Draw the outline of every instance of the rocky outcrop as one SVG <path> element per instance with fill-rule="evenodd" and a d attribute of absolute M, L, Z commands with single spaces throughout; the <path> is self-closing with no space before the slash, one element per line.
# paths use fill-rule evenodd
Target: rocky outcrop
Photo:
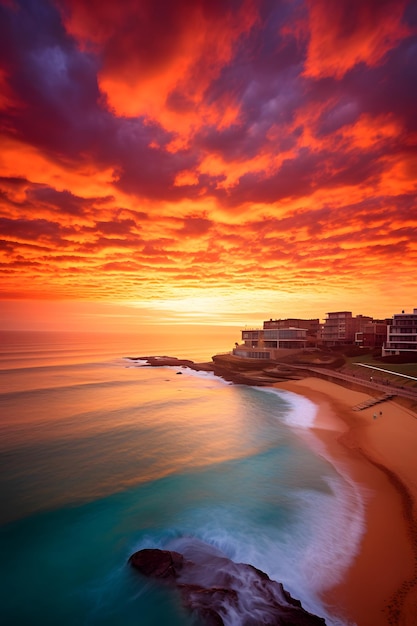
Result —
<path fill-rule="evenodd" d="M 212 362 L 197 363 L 191 360 L 167 356 L 157 356 L 125 357 L 132 361 L 154 367 L 162 367 L 173 366 L 191 369 L 197 371 L 206 371 L 211 372 L 229 382 L 240 384 L 260 386 L 270 386 L 272 383 L 285 380 L 300 378 L 301 376 L 284 364 L 280 364 L 270 361 L 254 359 L 246 359 L 227 354 L 223 355 L 216 355 L 212 357 Z"/>
<path fill-rule="evenodd" d="M 147 366 L 158 367 L 166 367 L 171 366 L 189 368 L 196 371 L 213 371 L 214 368 L 213 363 L 208 362 L 206 363 L 195 363 L 194 361 L 187 359 L 180 359 L 176 357 L 166 356 L 142 356 L 138 357 L 125 357 L 128 359 L 135 362 L 145 362 Z"/>
<path fill-rule="evenodd" d="M 235 563 L 219 553 L 212 547 L 194 539 L 177 540 L 177 544 L 183 549 L 183 553 L 173 550 L 145 549 L 134 553 L 129 560 L 129 564 L 145 576 L 155 578 L 178 588 L 184 605 L 191 611 L 207 626 L 224 626 L 240 624 L 247 626 L 255 626 L 261 624 L 265 626 L 325 626 L 325 620 L 306 611 L 298 600 L 293 599 L 280 583 L 273 581 L 263 572 L 248 564 Z"/>

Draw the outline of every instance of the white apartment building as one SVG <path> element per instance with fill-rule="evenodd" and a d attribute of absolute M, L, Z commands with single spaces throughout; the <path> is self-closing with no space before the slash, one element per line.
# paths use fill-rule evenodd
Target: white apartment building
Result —
<path fill-rule="evenodd" d="M 399 314 L 394 314 L 392 320 L 392 324 L 387 327 L 387 340 L 382 349 L 382 356 L 406 354 L 414 353 L 417 354 L 417 308 L 414 308 L 413 313 L 406 313 L 403 311 Z"/>

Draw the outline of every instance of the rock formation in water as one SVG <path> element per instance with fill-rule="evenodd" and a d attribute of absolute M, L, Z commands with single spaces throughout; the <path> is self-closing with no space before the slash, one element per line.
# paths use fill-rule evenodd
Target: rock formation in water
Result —
<path fill-rule="evenodd" d="M 270 361 L 254 359 L 246 359 L 227 354 L 222 355 L 216 355 L 212 357 L 212 362 L 196 363 L 191 360 L 168 356 L 153 356 L 125 357 L 136 363 L 146 363 L 147 366 L 158 367 L 170 367 L 172 366 L 186 368 L 197 371 L 211 372 L 229 382 L 239 384 L 262 386 L 267 386 L 279 381 L 302 378 L 302 376 L 286 365 Z"/>
<path fill-rule="evenodd" d="M 246 626 L 325 626 L 325 620 L 306 611 L 298 600 L 293 599 L 280 583 L 273 581 L 263 572 L 248 564 L 237 564 L 220 554 L 211 547 L 196 540 L 186 540 L 181 547 L 185 554 L 172 550 L 146 549 L 134 553 L 129 559 L 129 563 L 144 576 L 155 578 L 177 587 L 181 594 L 183 604 L 196 615 L 207 626 L 224 626 L 240 624 Z"/>

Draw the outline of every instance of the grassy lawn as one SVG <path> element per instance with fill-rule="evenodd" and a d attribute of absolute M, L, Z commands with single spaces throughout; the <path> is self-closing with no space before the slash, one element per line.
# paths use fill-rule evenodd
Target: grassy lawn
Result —
<path fill-rule="evenodd" d="M 369 376 L 373 375 L 375 378 L 382 377 L 397 381 L 397 385 L 400 379 L 403 386 L 417 386 L 417 381 L 413 381 L 408 379 L 397 376 L 394 374 L 401 374 L 417 378 L 417 363 L 408 363 L 400 364 L 386 363 L 374 359 L 370 354 L 367 354 L 362 356 L 348 357 L 346 359 L 346 365 L 351 366 L 352 371 L 357 370 L 361 370 L 362 376 L 365 371 L 369 371 Z M 386 374 L 377 370 L 376 369 L 372 375 L 372 370 L 368 370 L 359 366 L 354 365 L 360 363 L 385 370 L 391 374 Z"/>

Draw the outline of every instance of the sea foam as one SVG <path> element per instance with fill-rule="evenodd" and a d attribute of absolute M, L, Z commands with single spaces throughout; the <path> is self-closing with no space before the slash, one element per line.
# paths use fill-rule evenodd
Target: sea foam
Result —
<path fill-rule="evenodd" d="M 284 422 L 289 426 L 303 428 L 312 428 L 314 425 L 318 409 L 317 405 L 303 396 L 289 391 L 268 387 L 257 387 L 261 392 L 273 394 L 288 404 L 288 410 L 284 418 Z"/>

